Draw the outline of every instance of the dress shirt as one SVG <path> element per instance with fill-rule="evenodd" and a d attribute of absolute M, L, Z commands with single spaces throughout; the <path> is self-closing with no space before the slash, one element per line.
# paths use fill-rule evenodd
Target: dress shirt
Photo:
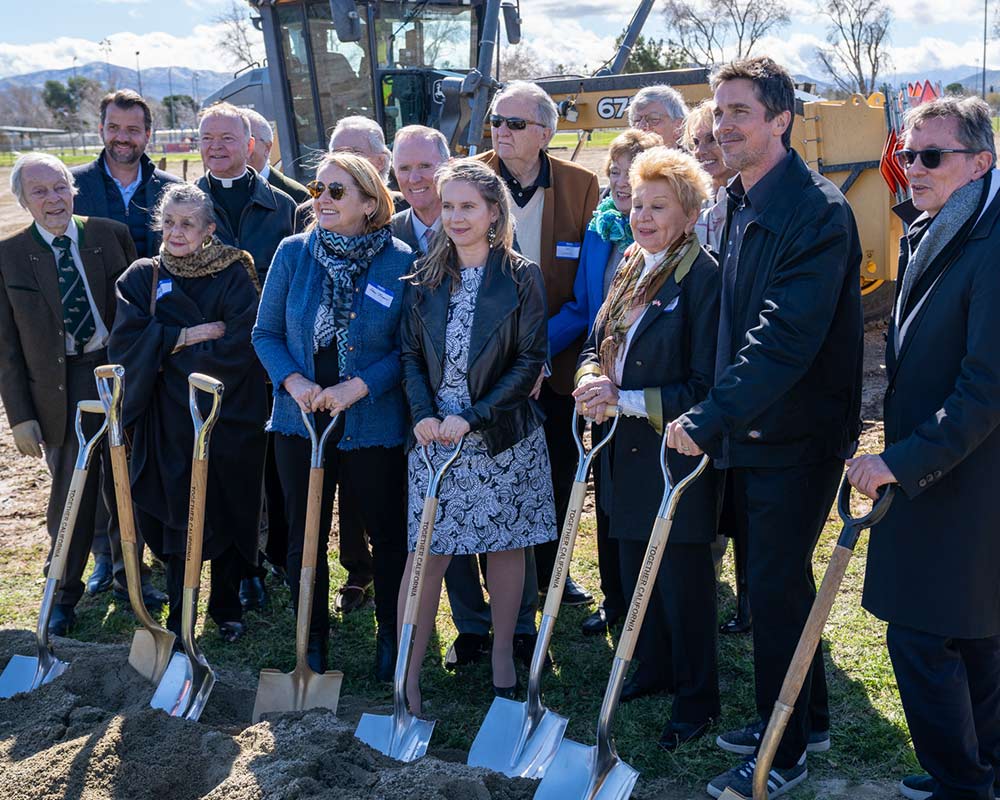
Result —
<path fill-rule="evenodd" d="M 143 179 L 143 173 L 141 164 L 139 164 L 136 177 L 131 183 L 124 185 L 111 173 L 106 158 L 106 153 L 103 162 L 104 170 L 114 183 L 120 192 L 123 201 L 127 216 L 129 206 L 134 195 L 142 183 Z"/>
<path fill-rule="evenodd" d="M 414 211 L 411 215 L 412 225 L 415 238 L 422 253 L 426 253 L 430 245 L 430 241 L 433 233 L 440 231 L 441 227 L 441 221 L 440 216 L 429 226 L 425 225 Z"/>

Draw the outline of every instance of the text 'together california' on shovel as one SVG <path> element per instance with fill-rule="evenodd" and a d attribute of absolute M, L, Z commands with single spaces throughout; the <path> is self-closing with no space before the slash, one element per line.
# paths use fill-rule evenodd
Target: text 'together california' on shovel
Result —
<path fill-rule="evenodd" d="M 311 443 L 311 456 L 296 630 L 296 665 L 294 670 L 287 674 L 275 669 L 262 669 L 252 717 L 254 723 L 259 722 L 263 714 L 323 708 L 336 713 L 343 679 L 343 671 L 314 672 L 308 664 L 307 653 L 314 592 L 324 474 L 324 453 L 328 437 L 337 425 L 339 414 L 333 416 L 319 438 L 309 414 L 301 412 Z"/>
<path fill-rule="evenodd" d="M 753 800 L 768 800 L 770 788 L 768 778 L 774 758 L 813 660 L 815 652 L 861 532 L 879 522 L 887 512 L 894 496 L 895 486 L 888 485 L 868 513 L 858 518 L 852 517 L 850 511 L 851 487 L 845 474 L 839 493 L 838 512 L 844 525 L 795 650 L 758 751 L 754 765 Z M 720 796 L 720 800 L 748 800 L 728 787 Z"/>
<path fill-rule="evenodd" d="M 421 719 L 410 713 L 406 696 L 406 680 L 412 655 L 413 641 L 423 591 L 423 570 L 430 551 L 431 540 L 438 506 L 438 491 L 442 478 L 460 454 L 464 438 L 457 444 L 437 470 L 432 467 L 427 447 L 420 448 L 428 473 L 428 483 L 412 565 L 411 577 L 408 586 L 394 676 L 393 712 L 391 716 L 364 713 L 354 735 L 373 748 L 400 761 L 409 762 L 425 755 L 434 727 L 434 721 Z"/>
<path fill-rule="evenodd" d="M 65 576 L 66 562 L 78 513 L 81 496 L 85 488 L 91 457 L 108 428 L 102 404 L 95 400 L 79 402 L 76 410 L 75 430 L 78 442 L 78 452 L 57 535 L 52 550 L 36 631 L 37 656 L 13 655 L 0 676 L 0 698 L 7 698 L 22 692 L 29 692 L 53 680 L 65 671 L 69 664 L 55 657 L 48 636 L 48 627 L 54 604 L 56 594 Z M 102 423 L 96 433 L 88 440 L 83 431 L 84 414 L 101 414 Z"/>
<path fill-rule="evenodd" d="M 183 590 L 181 636 L 184 652 L 174 653 L 150 703 L 151 707 L 161 709 L 173 716 L 184 716 L 187 720 L 198 721 L 216 681 L 215 675 L 193 637 L 200 583 L 210 434 L 219 416 L 224 386 L 219 380 L 200 373 L 191 373 L 189 377 L 189 406 L 194 426 L 194 441 Z M 199 390 L 212 396 L 212 405 L 208 416 L 203 419 L 197 402 Z"/>
<path fill-rule="evenodd" d="M 138 549 L 122 416 L 124 397 L 124 368 L 120 365 L 103 365 L 94 369 L 98 392 L 108 418 L 108 436 L 120 530 L 121 545 L 131 606 L 142 627 L 135 631 L 127 661 L 138 673 L 154 684 L 159 683 L 171 658 L 175 635 L 158 624 L 152 617 L 146 607 L 141 588 L 140 558 Z"/>
<path fill-rule="evenodd" d="M 678 504 L 688 486 L 708 467 L 709 458 L 706 454 L 691 473 L 674 486 L 667 465 L 665 431 L 660 455 L 665 484 L 664 494 L 656 517 L 625 621 L 599 714 L 595 746 L 586 746 L 565 738 L 556 756 L 549 766 L 534 796 L 538 800 L 625 800 L 630 797 L 639 772 L 618 757 L 611 733 L 611 728 L 628 668 L 631 661 L 668 539 Z"/>
<path fill-rule="evenodd" d="M 541 698 L 541 681 L 546 656 L 552 637 L 574 548 L 587 491 L 587 474 L 594 457 L 612 438 L 618 423 L 618 415 L 613 416 L 608 432 L 588 453 L 584 449 L 575 409 L 572 418 L 572 431 L 578 452 L 578 462 L 534 651 L 529 676 L 526 703 L 496 697 L 471 747 L 467 762 L 471 766 L 485 767 L 512 777 L 541 779 L 563 741 L 568 719 L 543 706 Z"/>

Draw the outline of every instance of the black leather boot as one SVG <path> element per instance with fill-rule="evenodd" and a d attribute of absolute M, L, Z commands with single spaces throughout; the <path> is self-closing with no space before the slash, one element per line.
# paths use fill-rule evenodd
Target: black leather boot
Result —
<path fill-rule="evenodd" d="M 393 680 L 397 655 L 397 644 L 394 629 L 380 628 L 377 633 L 376 646 L 375 667 L 374 672 L 376 680 L 382 682 L 389 682 Z"/>

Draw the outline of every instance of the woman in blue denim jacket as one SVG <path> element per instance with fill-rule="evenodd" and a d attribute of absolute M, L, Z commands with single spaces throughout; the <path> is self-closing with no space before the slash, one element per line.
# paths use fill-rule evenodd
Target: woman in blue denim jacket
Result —
<path fill-rule="evenodd" d="M 338 412 L 343 419 L 327 447 L 320 519 L 320 545 L 309 644 L 309 663 L 316 672 L 325 671 L 329 624 L 329 570 L 326 552 L 336 486 L 351 496 L 370 539 L 373 554 L 377 636 L 375 671 L 377 679 L 390 679 L 395 658 L 396 600 L 406 559 L 406 463 L 403 448 L 409 422 L 401 382 L 399 326 L 403 300 L 402 276 L 410 272 L 414 255 L 407 245 L 391 236 L 389 224 L 393 211 L 391 196 L 370 164 L 360 157 L 340 153 L 327 155 L 317 169 L 317 179 L 309 184 L 316 224 L 309 232 L 287 238 L 279 246 L 266 279 L 252 342 L 276 390 L 269 428 L 275 435 L 275 454 L 289 525 L 288 568 L 293 600 L 297 600 L 302 556 L 311 446 L 299 411 L 314 412 L 318 434 Z"/>

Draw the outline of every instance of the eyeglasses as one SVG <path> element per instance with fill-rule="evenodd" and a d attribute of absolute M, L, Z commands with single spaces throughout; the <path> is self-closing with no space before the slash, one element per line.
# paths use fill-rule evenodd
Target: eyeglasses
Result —
<path fill-rule="evenodd" d="M 900 166 L 904 168 L 912 166 L 918 157 L 925 168 L 932 170 L 940 166 L 943 154 L 951 153 L 974 154 L 980 151 L 969 149 L 939 148 L 928 148 L 923 150 L 902 149 L 895 152 L 895 157 Z"/>
<path fill-rule="evenodd" d="M 346 189 L 344 185 L 338 182 L 333 182 L 328 185 L 318 180 L 314 180 L 309 183 L 305 187 L 313 199 L 319 199 L 328 188 L 330 196 L 334 201 L 339 201 L 344 197 Z"/>
<path fill-rule="evenodd" d="M 533 125 L 544 128 L 548 126 L 541 123 L 517 117 L 506 117 L 492 113 L 489 118 L 489 122 L 493 128 L 500 128 L 505 122 L 511 131 L 523 131 L 527 125 Z"/>
<path fill-rule="evenodd" d="M 649 115 L 641 116 L 635 116 L 632 121 L 632 125 L 635 127 L 645 124 L 654 128 L 660 125 L 665 118 L 661 116 Z"/>

